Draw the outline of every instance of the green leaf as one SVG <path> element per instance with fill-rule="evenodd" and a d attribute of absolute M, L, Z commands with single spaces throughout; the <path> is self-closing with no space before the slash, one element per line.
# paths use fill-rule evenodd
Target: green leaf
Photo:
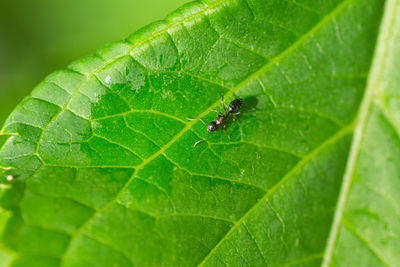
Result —
<path fill-rule="evenodd" d="M 395 73 L 400 65 L 400 50 L 396 45 L 400 38 L 400 2 L 389 0 L 384 10 L 381 0 L 310 1 L 252 0 L 210 0 L 190 3 L 169 16 L 166 20 L 152 24 L 123 41 L 111 44 L 47 77 L 11 114 L 1 132 L 9 137 L 0 152 L 0 164 L 2 187 L 0 221 L 1 240 L 0 261 L 6 266 L 216 266 L 345 265 L 397 266 L 399 262 L 399 198 L 396 191 L 400 182 L 400 127 L 399 77 Z M 211 133 L 208 141 L 193 147 L 193 143 L 207 136 L 205 126 L 198 121 L 187 121 L 187 117 L 213 120 L 213 109 L 221 109 L 221 94 L 225 86 L 225 103 L 237 97 L 245 99 L 240 120 L 228 123 L 229 140 L 223 130 Z M 378 26 L 383 15 L 377 46 Z"/>
<path fill-rule="evenodd" d="M 324 259 L 324 265 L 359 266 L 398 266 L 400 262 L 400 199 L 398 192 L 400 185 L 400 78 L 397 71 L 400 67 L 400 48 L 398 44 L 400 40 L 400 1 L 388 1 L 385 8 L 384 17 L 363 101 L 356 122 L 355 132 L 341 191 Z"/>

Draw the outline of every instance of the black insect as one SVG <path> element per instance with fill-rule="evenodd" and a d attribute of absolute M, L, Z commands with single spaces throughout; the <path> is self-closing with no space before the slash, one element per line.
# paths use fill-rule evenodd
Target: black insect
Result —
<path fill-rule="evenodd" d="M 222 105 L 224 109 L 225 113 L 223 113 L 217 110 L 213 110 L 213 111 L 218 113 L 218 114 L 208 125 L 201 119 L 196 119 L 186 118 L 189 120 L 200 120 L 203 124 L 207 126 L 207 131 L 208 131 L 206 139 L 197 141 L 198 142 L 194 143 L 194 147 L 198 144 L 203 141 L 207 141 L 209 136 L 209 132 L 214 132 L 222 124 L 227 135 L 230 140 L 230 138 L 229 134 L 226 128 L 226 122 L 227 118 L 231 115 L 239 115 L 240 113 L 239 111 L 243 102 L 243 99 L 239 98 L 235 99 L 229 104 L 228 109 L 226 107 L 224 101 L 224 90 L 222 93 Z"/>

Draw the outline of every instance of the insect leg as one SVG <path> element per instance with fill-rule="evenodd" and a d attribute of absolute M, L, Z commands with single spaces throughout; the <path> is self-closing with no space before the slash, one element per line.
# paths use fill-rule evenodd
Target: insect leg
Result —
<path fill-rule="evenodd" d="M 226 128 L 226 124 L 224 124 L 224 129 L 228 137 L 229 140 L 230 138 L 230 136 Z"/>
<path fill-rule="evenodd" d="M 211 110 L 214 112 L 218 113 L 219 115 L 223 115 L 223 113 L 217 110 Z"/>
<path fill-rule="evenodd" d="M 238 115 L 242 113 L 238 112 L 236 113 L 230 114 L 233 115 Z"/>
<path fill-rule="evenodd" d="M 206 139 L 197 141 L 198 142 L 194 143 L 194 147 L 197 147 L 195 146 L 201 142 L 206 141 L 207 141 L 209 136 L 209 132 L 208 131 Z"/>
<path fill-rule="evenodd" d="M 195 119 L 189 118 L 185 118 L 188 120 L 200 120 L 203 124 L 207 126 L 207 125 L 203 120 L 199 118 Z"/>
<path fill-rule="evenodd" d="M 222 105 L 224 109 L 225 113 L 227 110 L 224 103 L 224 85 L 223 83 L 223 87 L 222 90 L 223 88 L 222 93 Z"/>

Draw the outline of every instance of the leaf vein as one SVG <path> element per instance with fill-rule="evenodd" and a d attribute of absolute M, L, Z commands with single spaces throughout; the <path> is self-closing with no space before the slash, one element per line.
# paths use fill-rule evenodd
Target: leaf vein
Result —
<path fill-rule="evenodd" d="M 361 234 L 357 232 L 356 228 L 348 221 L 343 217 L 342 218 L 341 224 L 348 230 L 358 239 L 362 242 L 362 243 L 374 256 L 386 266 L 390 266 L 384 259 L 377 249 L 371 246 L 368 242 Z"/>
<path fill-rule="evenodd" d="M 219 242 L 209 253 L 198 266 L 203 266 L 208 260 L 211 256 L 218 248 L 230 235 L 232 233 L 244 222 L 245 222 L 246 218 L 250 215 L 271 196 L 279 187 L 292 177 L 299 170 L 310 161 L 312 160 L 315 155 L 316 155 L 324 149 L 334 143 L 342 137 L 350 133 L 353 129 L 352 125 L 350 125 L 338 132 L 308 154 L 295 166 L 288 172 L 269 190 L 267 192 L 249 211 L 240 218 L 230 230 Z"/>

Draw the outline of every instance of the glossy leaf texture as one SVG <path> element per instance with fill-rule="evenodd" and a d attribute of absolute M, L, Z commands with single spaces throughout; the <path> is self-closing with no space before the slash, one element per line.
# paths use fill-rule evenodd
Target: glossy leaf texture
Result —
<path fill-rule="evenodd" d="M 5 266 L 278 266 L 284 265 L 305 266 L 358 264 L 361 258 L 365 266 L 394 266 L 400 262 L 398 253 L 400 232 L 398 196 L 400 147 L 398 126 L 400 119 L 398 66 L 400 57 L 397 45 L 399 38 L 398 1 L 388 1 L 386 11 L 381 0 L 282 1 L 278 0 L 208 0 L 185 5 L 163 21 L 152 24 L 123 41 L 111 44 L 49 76 L 13 111 L 1 132 L 9 137 L 0 152 L 2 178 L 0 228 L 1 232 L 0 261 Z M 187 116 L 211 121 L 216 115 L 213 110 L 222 110 L 221 95 L 224 90 L 226 103 L 237 97 L 245 99 L 241 114 L 227 124 L 230 140 L 222 129 L 211 134 L 209 140 L 193 148 L 193 143 L 207 136 L 205 127 L 200 121 L 187 121 Z M 384 22 L 379 30 L 382 15 Z"/>

